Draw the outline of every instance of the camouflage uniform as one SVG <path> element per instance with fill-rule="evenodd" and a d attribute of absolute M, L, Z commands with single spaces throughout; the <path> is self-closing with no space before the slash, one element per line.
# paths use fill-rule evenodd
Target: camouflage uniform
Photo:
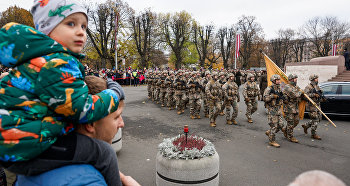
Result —
<path fill-rule="evenodd" d="M 166 103 L 165 98 L 166 100 L 165 95 L 166 91 L 167 87 L 166 88 L 165 80 L 167 76 L 167 72 L 165 71 L 161 73 L 160 77 L 157 82 L 157 86 L 159 87 L 159 100 L 160 102 L 162 107 L 164 107 Z"/>
<path fill-rule="evenodd" d="M 267 108 L 268 112 L 268 123 L 270 127 L 270 130 L 266 131 L 266 135 L 267 135 L 269 139 L 269 144 L 272 146 L 277 147 L 281 146 L 275 141 L 275 133 L 276 133 L 280 130 L 284 131 L 283 127 L 282 117 L 281 119 L 282 112 L 282 108 L 283 96 L 282 92 L 280 88 L 280 84 L 276 84 L 276 80 L 280 80 L 280 76 L 278 75 L 273 75 L 271 78 L 272 85 L 266 88 L 263 94 L 263 99 L 265 103 L 265 107 Z"/>
<path fill-rule="evenodd" d="M 220 72 L 219 75 L 219 83 L 221 84 L 221 88 L 226 82 L 225 72 L 224 74 L 224 72 Z M 223 111 L 224 111 L 225 107 L 224 99 L 224 95 L 223 95 L 220 100 L 221 104 L 221 109 L 219 114 L 222 116 L 225 115 Z"/>
<path fill-rule="evenodd" d="M 208 71 L 205 72 L 205 76 L 201 81 L 202 89 L 201 93 L 202 95 L 203 107 L 203 111 L 205 115 L 205 117 L 209 117 L 209 111 L 208 98 L 205 92 L 205 88 L 211 77 L 210 76 L 210 72 Z"/>
<path fill-rule="evenodd" d="M 184 106 L 184 101 L 185 99 L 183 97 L 187 96 L 185 95 L 186 83 L 184 78 L 182 74 L 184 72 L 180 71 L 179 71 L 177 76 L 174 80 L 175 92 L 175 96 L 174 96 L 176 103 L 177 110 L 177 114 L 181 114 L 184 113 L 185 105 Z"/>
<path fill-rule="evenodd" d="M 227 124 L 232 124 L 232 123 L 236 125 L 237 124 L 236 120 L 238 113 L 238 106 L 237 102 L 241 101 L 240 100 L 240 98 L 237 84 L 234 82 L 234 78 L 235 78 L 234 74 L 230 73 L 229 75 L 229 79 L 222 87 L 224 98 L 224 105 L 226 108 L 226 116 Z M 233 110 L 232 116 L 230 116 L 231 114 L 231 106 Z"/>
<path fill-rule="evenodd" d="M 169 110 L 171 110 L 175 109 L 176 105 L 176 100 L 175 102 L 174 95 L 175 89 L 173 84 L 174 80 L 174 72 L 171 71 L 169 76 L 165 79 L 165 83 L 167 87 L 166 94 L 167 102 L 167 106 Z"/>
<path fill-rule="evenodd" d="M 157 85 L 159 78 L 159 73 L 156 73 L 156 74 L 153 79 L 154 93 L 153 91 L 154 96 L 153 94 L 154 101 L 156 101 L 156 103 L 159 103 L 159 98 L 160 88 L 158 84 Z"/>
<path fill-rule="evenodd" d="M 147 85 L 148 98 L 151 99 L 152 97 L 152 91 L 151 86 L 152 78 L 153 74 L 152 76 L 152 71 L 149 71 L 147 75 L 147 79 L 145 81 Z"/>
<path fill-rule="evenodd" d="M 189 91 L 189 97 L 190 111 L 190 115 L 191 119 L 196 119 L 194 118 L 200 119 L 199 112 L 200 114 L 201 102 L 201 94 L 200 96 L 201 89 L 200 78 L 198 77 L 196 72 L 193 72 L 192 76 L 189 80 L 187 84 L 187 87 Z"/>
<path fill-rule="evenodd" d="M 155 79 L 156 75 L 157 74 L 153 73 L 151 79 L 150 78 L 151 91 L 151 95 L 152 101 L 155 101 L 155 90 L 156 92 L 155 83 Z"/>
<path fill-rule="evenodd" d="M 293 129 L 298 125 L 299 121 L 299 103 L 301 100 L 302 93 L 296 83 L 296 82 L 291 81 L 297 78 L 297 75 L 293 74 L 288 75 L 289 82 L 290 80 L 289 84 L 287 84 L 283 90 L 284 101 L 283 102 L 283 109 L 287 123 L 287 125 L 285 128 L 285 136 L 291 141 L 297 143 L 298 141 L 293 135 Z"/>
<path fill-rule="evenodd" d="M 307 129 L 311 127 L 311 137 L 315 139 L 321 140 L 321 137 L 320 137 L 316 134 L 317 128 L 318 123 L 322 120 L 322 114 L 318 111 L 316 107 L 309 102 L 308 102 L 306 106 L 306 108 L 309 112 L 309 116 L 311 120 L 302 126 L 304 129 L 305 134 L 307 134 Z M 320 109 L 320 101 L 321 103 L 323 96 L 324 98 L 323 93 L 319 86 L 318 85 L 318 75 L 313 75 L 309 76 L 310 84 L 306 86 L 304 91 L 306 95 L 310 97 L 316 104 Z"/>
<path fill-rule="evenodd" d="M 184 108 L 186 109 L 187 107 L 188 102 L 189 104 L 189 88 L 188 90 L 187 86 L 185 86 L 184 96 L 182 97 L 184 104 Z M 185 72 L 184 75 L 184 80 L 186 83 L 187 85 L 187 82 L 190 78 L 190 72 Z"/>
<path fill-rule="evenodd" d="M 217 80 L 218 77 L 217 72 L 213 72 L 212 78 L 207 84 L 205 90 L 208 100 L 209 108 L 209 112 L 210 126 L 215 127 L 216 127 L 216 119 L 221 109 L 221 104 L 219 101 L 222 96 L 222 92 L 221 85 Z"/>
<path fill-rule="evenodd" d="M 257 98 L 259 95 L 260 91 L 258 86 L 255 81 L 254 81 L 251 79 L 255 77 L 251 74 L 248 74 L 247 77 L 248 81 L 244 84 L 244 88 L 242 93 L 245 100 L 246 106 L 247 104 L 246 116 L 248 120 L 249 123 L 252 123 L 252 115 L 257 109 Z"/>

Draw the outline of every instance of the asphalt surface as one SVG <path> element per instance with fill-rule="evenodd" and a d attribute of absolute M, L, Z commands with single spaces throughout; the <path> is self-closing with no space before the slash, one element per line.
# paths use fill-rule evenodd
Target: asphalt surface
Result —
<path fill-rule="evenodd" d="M 170 111 L 166 108 L 154 103 L 147 98 L 147 86 L 138 87 L 124 87 L 126 94 L 126 107 L 123 113 L 123 117 L 125 124 L 123 131 L 123 148 L 118 154 L 119 167 L 122 172 L 133 177 L 143 186 L 155 186 L 157 145 L 165 138 L 172 137 L 182 133 L 184 125 L 189 125 L 189 132 L 203 137 L 213 142 L 220 157 L 220 186 L 227 186 L 235 185 L 244 186 L 252 186 L 256 185 L 263 186 L 278 186 L 287 185 L 300 173 L 310 170 L 324 170 L 338 177 L 350 186 L 350 118 L 330 118 L 337 125 L 336 129 L 324 119 L 318 127 L 318 134 L 322 137 L 321 141 L 311 139 L 310 135 L 304 135 L 301 125 L 310 119 L 306 118 L 298 124 L 294 132 L 295 137 L 299 140 L 298 144 L 287 141 L 281 132 L 276 135 L 276 140 L 282 148 L 269 147 L 265 131 L 269 129 L 263 102 L 259 102 L 258 110 L 253 116 L 253 124 L 248 123 L 245 116 L 246 107 L 243 101 L 239 103 L 238 125 L 226 125 L 225 116 L 219 116 L 217 120 L 217 128 L 209 127 L 209 119 L 201 112 L 202 119 L 190 120 L 188 108 L 183 115 L 177 115 L 175 110 Z"/>

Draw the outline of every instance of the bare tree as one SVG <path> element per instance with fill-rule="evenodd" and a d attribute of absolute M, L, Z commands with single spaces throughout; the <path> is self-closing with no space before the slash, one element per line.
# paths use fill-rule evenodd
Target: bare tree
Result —
<path fill-rule="evenodd" d="M 257 52 L 258 51 L 254 51 L 254 46 L 259 39 L 262 38 L 263 31 L 262 28 L 259 23 L 256 22 L 256 18 L 253 16 L 245 16 L 243 15 L 239 20 L 237 24 L 238 29 L 241 33 L 242 40 L 242 44 L 240 50 L 240 54 L 242 57 L 242 67 L 245 68 L 249 67 L 249 61 L 251 56 L 253 52 Z"/>
<path fill-rule="evenodd" d="M 120 0 L 114 1 L 108 0 L 107 2 L 97 5 L 97 8 L 94 8 L 94 6 L 88 5 L 89 27 L 87 31 L 88 36 L 90 41 L 101 59 L 101 64 L 97 64 L 98 68 L 105 68 L 107 61 L 111 62 L 113 65 L 115 62 L 115 46 L 116 41 L 115 38 L 115 34 L 118 35 L 115 25 L 117 14 L 119 12 L 119 27 L 123 27 L 127 20 L 127 19 L 133 10 L 129 7 L 127 3 L 123 2 Z M 118 52 L 118 56 L 124 55 Z"/>
<path fill-rule="evenodd" d="M 328 56 L 328 55 L 331 50 L 331 44 L 332 40 L 336 41 L 340 39 L 342 35 L 349 31 L 349 24 L 340 22 L 336 17 L 326 17 L 322 18 L 320 17 L 316 17 L 312 19 L 311 19 L 304 24 L 303 27 L 303 33 L 305 37 L 310 39 L 310 41 L 314 46 L 314 57 L 319 57 Z"/>
<path fill-rule="evenodd" d="M 292 45 L 291 51 L 293 52 L 293 57 L 294 55 L 295 62 L 302 62 L 303 60 L 303 56 L 305 48 L 306 40 L 306 38 L 302 35 L 299 33 L 298 32 L 292 41 L 291 45 Z"/>
<path fill-rule="evenodd" d="M 220 43 L 220 52 L 223 60 L 224 68 L 228 69 L 228 61 L 230 57 L 231 52 L 233 47 L 234 38 L 235 34 L 233 26 L 231 28 L 223 27 L 218 30 L 217 37 L 219 39 Z"/>
<path fill-rule="evenodd" d="M 204 67 L 206 56 L 207 58 L 209 40 L 211 39 L 213 28 L 214 30 L 214 25 L 206 25 L 205 27 L 201 26 L 194 22 L 192 30 L 193 30 L 193 42 L 195 45 L 199 56 L 200 66 L 203 67 Z"/>
<path fill-rule="evenodd" d="M 212 39 L 214 40 L 211 40 L 209 44 L 208 51 L 206 58 L 207 58 L 210 64 L 208 65 L 212 68 L 214 63 L 217 63 L 218 59 L 221 57 L 220 48 L 220 42 L 216 39 Z"/>
<path fill-rule="evenodd" d="M 284 29 L 286 30 L 281 29 L 278 31 L 278 35 L 282 42 L 281 49 L 281 56 L 280 67 L 284 67 L 285 64 L 287 60 L 290 55 L 290 53 L 289 53 L 292 47 L 292 43 L 291 41 L 295 34 L 294 30 L 290 29 Z"/>
<path fill-rule="evenodd" d="M 270 48 L 270 55 L 272 59 L 276 64 L 276 65 L 280 66 L 281 57 L 282 43 L 281 39 L 279 38 L 275 39 L 270 40 L 270 44 L 268 45 L 270 45 L 269 50 Z"/>
<path fill-rule="evenodd" d="M 136 16 L 132 15 L 129 20 L 131 26 L 132 34 L 132 38 L 136 46 L 136 48 L 141 60 L 139 65 L 142 69 L 143 68 L 148 66 L 148 62 L 150 59 L 151 45 L 151 41 L 152 33 L 154 33 L 156 14 L 152 13 L 149 9 L 144 12 L 140 14 L 142 15 Z"/>
<path fill-rule="evenodd" d="M 190 14 L 184 11 L 182 11 L 182 12 L 171 15 L 172 14 L 161 15 L 160 26 L 162 33 L 163 37 L 167 44 L 171 49 L 174 54 L 176 59 L 175 64 L 175 68 L 179 69 L 180 68 L 181 68 L 183 57 L 184 44 L 188 41 L 189 41 L 190 34 L 192 21 Z"/>

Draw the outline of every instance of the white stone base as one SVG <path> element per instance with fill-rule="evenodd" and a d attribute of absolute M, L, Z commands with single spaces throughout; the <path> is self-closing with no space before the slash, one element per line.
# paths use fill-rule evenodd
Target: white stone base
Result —
<path fill-rule="evenodd" d="M 117 152 L 119 152 L 122 148 L 122 130 L 120 127 L 117 133 L 113 139 L 112 142 L 112 148 Z"/>
<path fill-rule="evenodd" d="M 189 160 L 181 160 L 169 159 L 165 158 L 158 152 L 156 159 L 156 186 L 186 186 L 190 185 L 201 186 L 219 186 L 219 156 L 217 152 L 212 156 L 199 159 Z"/>

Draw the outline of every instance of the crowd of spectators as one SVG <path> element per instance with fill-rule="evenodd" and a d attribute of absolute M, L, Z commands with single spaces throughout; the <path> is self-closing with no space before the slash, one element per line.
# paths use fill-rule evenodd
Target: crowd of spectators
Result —
<path fill-rule="evenodd" d="M 93 75 L 104 78 L 109 78 L 115 81 L 122 85 L 132 85 L 134 86 L 141 85 L 145 84 L 145 77 L 146 69 L 141 70 L 135 69 L 133 69 L 130 67 L 124 70 L 105 69 L 97 70 L 90 68 L 86 65 L 85 64 L 85 69 L 86 75 Z"/>

